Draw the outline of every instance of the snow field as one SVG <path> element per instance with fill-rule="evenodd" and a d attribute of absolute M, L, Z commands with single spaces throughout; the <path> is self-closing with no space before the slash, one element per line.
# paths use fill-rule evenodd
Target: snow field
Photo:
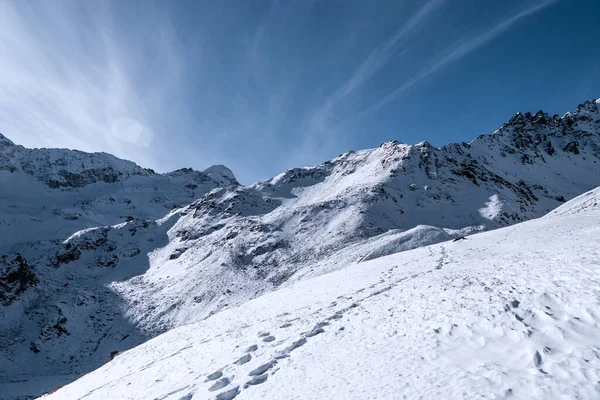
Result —
<path fill-rule="evenodd" d="M 590 211 L 564 217 L 548 217 L 477 235 L 455 242 L 447 242 L 366 262 L 296 284 L 258 298 L 239 307 L 223 311 L 198 324 L 190 324 L 168 332 L 115 358 L 112 362 L 58 391 L 47 399 L 107 398 L 140 399 L 311 399 L 334 398 L 364 399 L 495 398 L 537 399 L 598 398 L 600 367 L 600 211 Z"/>

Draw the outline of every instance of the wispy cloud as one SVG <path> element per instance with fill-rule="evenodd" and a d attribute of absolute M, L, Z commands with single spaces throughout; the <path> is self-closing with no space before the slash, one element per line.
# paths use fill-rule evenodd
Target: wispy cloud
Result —
<path fill-rule="evenodd" d="M 374 76 L 379 70 L 387 64 L 392 57 L 396 55 L 400 46 L 406 38 L 418 31 L 422 27 L 429 15 L 443 4 L 445 0 L 432 0 L 427 2 L 404 24 L 399 27 L 393 35 L 385 40 L 372 50 L 368 55 L 358 66 L 354 71 L 349 79 L 343 84 L 326 100 L 325 109 L 331 109 L 334 105 L 345 97 L 353 92 Z"/>
<path fill-rule="evenodd" d="M 361 93 L 355 93 L 366 81 L 375 77 L 380 70 L 393 60 L 397 62 L 403 58 L 404 54 L 396 54 L 397 50 L 404 37 L 411 39 L 410 34 L 416 32 L 425 27 L 430 30 L 438 23 L 426 18 L 445 5 L 443 1 L 432 1 L 426 4 L 390 37 L 372 51 L 366 59 L 362 61 L 349 79 L 328 98 L 324 106 L 320 107 L 311 116 L 311 127 L 307 136 L 307 147 L 315 142 L 314 137 L 319 136 L 322 142 L 334 143 L 340 139 L 340 135 L 360 119 L 375 112 L 396 99 L 412 87 L 447 66 L 463 58 L 497 37 L 521 20 L 561 0 L 543 0 L 522 9 L 502 20 L 484 28 L 479 32 L 469 32 L 442 49 L 432 61 L 426 64 L 413 75 L 406 78 L 396 88 L 380 97 L 375 102 L 364 104 L 360 99 Z M 335 107 L 345 96 L 355 95 L 360 105 L 352 114 L 344 116 L 335 116 Z M 405 63 L 414 63 L 407 54 Z M 423 42 L 416 40 L 417 44 L 423 46 Z"/>
<path fill-rule="evenodd" d="M 110 2 L 21 2 L 1 1 L 0 6 L 0 117 L 0 128 L 6 135 L 27 146 L 72 147 L 89 151 L 106 151 L 141 162 L 148 162 L 153 153 L 148 146 L 153 142 L 154 129 L 160 128 L 168 100 L 167 96 L 179 82 L 179 56 L 174 53 L 173 38 L 167 21 L 156 26 L 154 32 L 136 38 L 130 37 L 133 31 L 123 31 L 116 25 Z M 147 72 L 147 65 L 153 65 L 154 70 L 150 76 Z M 135 41 L 135 46 L 126 45 L 128 40 Z"/>
<path fill-rule="evenodd" d="M 357 94 L 357 92 L 376 76 L 378 72 L 388 64 L 391 59 L 398 57 L 407 41 L 427 25 L 428 19 L 446 0 L 431 0 L 426 2 L 388 37 L 381 42 L 369 52 L 366 58 L 361 61 L 353 71 L 349 78 L 342 83 L 337 89 L 324 99 L 323 104 L 318 105 L 316 109 L 310 116 L 308 122 L 308 127 L 304 134 L 304 140 L 295 157 L 290 161 L 297 162 L 307 153 L 315 153 L 316 149 L 322 153 L 328 153 L 331 147 L 336 145 L 337 139 L 332 129 L 332 122 L 335 118 L 335 108 L 347 98 Z"/>
<path fill-rule="evenodd" d="M 507 15 L 510 6 L 498 5 L 488 13 L 488 2 L 462 8 L 447 0 L 389 2 L 373 8 L 362 1 L 347 1 L 341 7 L 325 1 L 262 1 L 176 2 L 143 3 L 143 7 L 131 7 L 131 3 L 107 0 L 89 1 L 0 0 L 0 132 L 27 146 L 69 147 L 89 151 L 106 151 L 159 170 L 190 166 L 201 169 L 215 162 L 229 165 L 244 183 L 269 176 L 289 167 L 314 163 L 354 146 L 365 134 L 354 127 L 362 122 L 376 125 L 379 112 L 422 81 L 481 48 L 520 21 L 559 0 L 506 0 L 521 8 Z"/>
<path fill-rule="evenodd" d="M 372 112 L 384 106 L 392 101 L 408 89 L 427 77 L 442 69 L 448 65 L 461 59 L 500 35 L 507 30 L 518 21 L 559 1 L 560 0 L 545 0 L 524 9 L 482 32 L 473 35 L 454 43 L 444 52 L 442 56 L 415 76 L 406 81 L 400 86 L 375 103 L 367 107 L 360 115 Z"/>

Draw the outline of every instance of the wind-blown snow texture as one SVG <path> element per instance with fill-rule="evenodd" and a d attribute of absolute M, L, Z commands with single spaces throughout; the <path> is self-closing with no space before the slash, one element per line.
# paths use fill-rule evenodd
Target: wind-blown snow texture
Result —
<path fill-rule="evenodd" d="M 375 149 L 346 153 L 319 166 L 293 169 L 266 181 L 241 188 L 229 170 L 217 165 L 201 173 L 186 169 L 162 175 L 105 154 L 89 154 L 65 150 L 25 149 L 0 136 L 0 310 L 3 317 L 0 326 L 0 391 L 13 398 L 35 395 L 98 367 L 113 351 L 127 349 L 172 328 L 212 316 L 258 296 L 299 281 L 398 252 L 541 216 L 567 200 L 599 185 L 600 141 L 600 114 L 597 102 L 589 101 L 562 117 L 543 114 L 518 114 L 491 135 L 482 135 L 471 142 L 435 148 L 425 142 L 413 146 L 390 141 Z"/>
<path fill-rule="evenodd" d="M 113 361 L 44 399 L 187 399 L 396 399 L 400 398 L 453 399 L 493 398 L 530 399 L 598 399 L 600 392 L 600 212 L 599 208 L 581 208 L 579 199 L 547 217 L 445 243 L 396 254 L 365 263 L 351 265 L 336 272 L 300 282 L 215 315 L 202 322 L 176 328 L 116 357 Z M 584 197 L 600 203 L 600 188 Z"/>

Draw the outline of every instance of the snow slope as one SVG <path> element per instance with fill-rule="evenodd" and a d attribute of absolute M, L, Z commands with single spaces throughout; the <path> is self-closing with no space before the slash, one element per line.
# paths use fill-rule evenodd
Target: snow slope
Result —
<path fill-rule="evenodd" d="M 86 153 L 63 149 L 25 149 L 0 135 L 0 316 L 0 398 L 6 398 L 5 384 L 17 383 L 22 388 L 15 393 L 15 397 L 33 397 L 61 382 L 70 381 L 101 364 L 117 345 L 128 348 L 136 345 L 149 338 L 122 316 L 123 301 L 106 287 L 110 282 L 124 280 L 143 273 L 147 268 L 147 253 L 165 244 L 168 225 L 155 222 L 175 208 L 188 204 L 216 187 L 239 185 L 232 173 L 225 166 L 213 166 L 203 173 L 187 168 L 161 175 L 105 153 Z M 126 268 L 114 268 L 123 259 Z"/>
<path fill-rule="evenodd" d="M 598 188 L 591 191 L 585 193 L 577 197 L 565 204 L 557 208 L 548 214 L 551 216 L 559 216 L 575 214 L 587 211 L 591 211 L 600 210 L 600 189 Z"/>
<path fill-rule="evenodd" d="M 518 114 L 491 135 L 482 135 L 471 142 L 435 148 L 425 142 L 416 145 L 388 142 L 375 149 L 349 152 L 318 166 L 292 169 L 266 181 L 245 187 L 214 190 L 182 210 L 179 219 L 168 233 L 170 245 L 151 253 L 148 273 L 129 281 L 115 283 L 113 287 L 128 305 L 128 318 L 154 334 L 190 321 L 199 319 L 295 281 L 334 270 L 350 263 L 438 242 L 478 230 L 495 228 L 541 216 L 572 198 L 600 184 L 600 113 L 597 101 L 589 101 L 562 117 L 543 114 Z M 143 301 L 150 301 L 155 307 L 149 311 Z"/>
<path fill-rule="evenodd" d="M 43 399 L 213 399 L 321 399 L 325 398 L 370 399 L 428 398 L 598 399 L 600 389 L 600 209 L 580 208 L 581 198 L 564 206 L 576 206 L 572 213 L 553 213 L 546 217 L 500 229 L 365 262 L 295 284 L 217 314 L 202 322 L 176 328 L 118 356 L 106 365 Z M 583 197 L 600 201 L 600 188 Z"/>
<path fill-rule="evenodd" d="M 159 175 L 108 155 L 45 149 L 25 149 L 0 136 L 0 283 L 0 312 L 8 317 L 0 320 L 0 388 L 9 387 L 12 398 L 30 397 L 96 369 L 114 350 L 126 350 L 172 328 L 202 320 L 277 289 L 351 265 L 359 265 L 388 255 L 541 216 L 577 195 L 599 185 L 600 139 L 600 113 L 597 101 L 589 101 L 561 117 L 544 114 L 518 114 L 491 135 L 483 135 L 470 142 L 436 148 L 423 141 L 415 146 L 389 141 L 375 149 L 345 153 L 318 166 L 291 169 L 269 180 L 244 187 L 238 186 L 230 170 L 217 165 L 201 173 L 187 169 Z"/>

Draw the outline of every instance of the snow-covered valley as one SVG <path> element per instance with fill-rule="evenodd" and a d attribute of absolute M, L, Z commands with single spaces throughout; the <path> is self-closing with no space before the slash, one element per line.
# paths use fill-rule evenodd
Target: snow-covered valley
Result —
<path fill-rule="evenodd" d="M 472 393 L 488 393 L 490 397 L 522 396 L 529 391 L 548 398 L 562 389 L 561 379 L 572 379 L 584 398 L 591 398 L 598 361 L 592 332 L 597 332 L 593 285 L 597 283 L 598 192 L 566 202 L 600 185 L 600 101 L 589 101 L 561 117 L 538 113 L 517 114 L 498 130 L 465 143 L 434 147 L 425 142 L 413 145 L 390 141 L 375 149 L 348 152 L 317 166 L 292 169 L 265 181 L 242 187 L 225 166 L 214 166 L 202 172 L 185 169 L 162 175 L 109 155 L 54 149 L 26 149 L 0 137 L 0 399 L 31 398 L 100 367 L 116 351 L 123 352 L 101 369 L 56 392 L 52 398 L 233 398 L 294 398 L 341 397 L 358 398 L 435 398 L 450 385 L 453 398 L 470 398 Z M 556 307 L 559 316 L 548 322 L 536 310 L 542 306 Z M 495 231 L 473 234 L 538 218 L 555 209 L 547 217 Z M 581 369 L 569 376 L 568 364 Z M 505 356 L 513 342 L 515 355 Z M 218 378 L 203 382 L 213 371 Z M 257 350 L 242 351 L 257 343 Z M 585 295 L 568 294 L 581 289 Z"/>

